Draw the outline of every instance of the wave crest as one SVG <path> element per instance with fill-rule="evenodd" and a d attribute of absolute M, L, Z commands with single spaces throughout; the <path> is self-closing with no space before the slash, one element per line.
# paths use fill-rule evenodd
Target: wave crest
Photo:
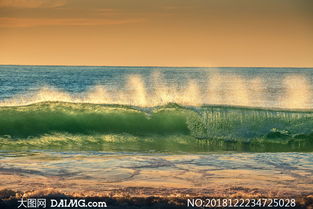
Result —
<path fill-rule="evenodd" d="M 275 97 L 270 93 L 270 87 L 265 84 L 263 80 L 257 78 L 253 79 L 244 79 L 242 76 L 214 74 L 209 77 L 207 83 L 198 84 L 196 80 L 190 79 L 182 86 L 172 83 L 173 84 L 165 83 L 161 73 L 153 73 L 150 81 L 146 81 L 139 75 L 130 75 L 126 81 L 123 88 L 112 89 L 108 86 L 98 85 L 92 87 L 86 91 L 81 93 L 69 93 L 53 87 L 43 87 L 35 91 L 17 95 L 10 99 L 0 101 L 0 106 L 11 106 L 32 104 L 34 103 L 51 101 L 58 102 L 84 103 L 103 104 L 111 104 L 130 105 L 144 107 L 150 107 L 174 103 L 191 106 L 199 106 L 208 104 L 253 107 L 281 108 L 294 109 L 308 109 L 313 108 L 312 97 L 312 87 L 305 77 L 301 76 L 288 76 L 284 78 L 281 89 L 276 90 Z"/>

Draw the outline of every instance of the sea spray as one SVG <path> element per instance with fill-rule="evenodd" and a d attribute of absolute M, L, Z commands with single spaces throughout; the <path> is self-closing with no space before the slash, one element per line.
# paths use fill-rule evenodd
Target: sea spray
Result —
<path fill-rule="evenodd" d="M 282 108 L 293 109 L 313 109 L 312 92 L 312 87 L 304 76 L 286 76 L 281 83 L 281 91 L 274 93 L 278 95 L 270 100 L 267 98 L 272 90 L 262 79 L 258 78 L 249 79 L 238 75 L 234 75 L 214 73 L 209 76 L 206 83 L 199 83 L 194 79 L 189 79 L 182 85 L 165 83 L 162 73 L 152 73 L 150 80 L 146 81 L 138 74 L 133 74 L 128 76 L 124 84 L 124 88 L 114 89 L 104 85 L 96 85 L 81 93 L 69 93 L 54 87 L 44 86 L 37 91 L 20 95 L 16 95 L 12 98 L 0 101 L 0 106 L 9 106 L 24 105 L 47 101 L 79 103 L 108 104 L 130 105 L 144 107 L 151 107 L 173 103 L 190 106 L 213 105 L 226 105 L 250 107 Z M 147 87 L 148 83 L 152 88 Z"/>

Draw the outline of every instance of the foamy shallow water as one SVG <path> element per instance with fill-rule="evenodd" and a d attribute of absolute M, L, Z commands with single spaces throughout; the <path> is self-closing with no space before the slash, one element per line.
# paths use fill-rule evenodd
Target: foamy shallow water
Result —
<path fill-rule="evenodd" d="M 40 152 L 16 153 L 2 152 L 0 159 L 0 176 L 1 180 L 0 189 L 9 189 L 23 192 L 40 190 L 47 188 L 63 192 L 74 193 L 84 192 L 97 193 L 103 193 L 115 189 L 121 190 L 132 187 L 141 188 L 144 192 L 145 188 L 153 188 L 151 192 L 157 195 L 170 190 L 180 191 L 181 193 L 194 191 L 213 194 L 218 193 L 226 195 L 236 190 L 249 191 L 253 190 L 262 194 L 295 195 L 295 196 L 312 194 L 313 188 L 313 153 L 213 153 L 205 155 L 177 155 L 155 154 L 121 153 L 86 152 Z M 139 192 L 131 195 L 139 195 Z"/>

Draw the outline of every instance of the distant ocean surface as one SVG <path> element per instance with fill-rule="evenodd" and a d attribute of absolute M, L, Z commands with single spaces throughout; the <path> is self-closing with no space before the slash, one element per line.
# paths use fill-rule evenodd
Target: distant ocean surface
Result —
<path fill-rule="evenodd" d="M 171 102 L 184 105 L 221 104 L 239 106 L 292 108 L 313 109 L 312 91 L 313 87 L 313 68 L 204 68 L 162 67 L 110 67 L 66 66 L 0 66 L 0 103 L 19 105 L 26 103 L 35 103 L 41 101 L 60 101 L 115 104 L 123 104 L 139 106 L 150 106 L 163 105 Z"/>

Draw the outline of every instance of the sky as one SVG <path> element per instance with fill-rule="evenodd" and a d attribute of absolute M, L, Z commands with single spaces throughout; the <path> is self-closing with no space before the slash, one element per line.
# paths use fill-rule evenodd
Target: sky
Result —
<path fill-rule="evenodd" d="M 98 65 L 121 66 L 177 66 L 252 67 L 313 67 L 313 0 L 307 0 L 0 0 L 0 64 L 37 65 Z"/>

